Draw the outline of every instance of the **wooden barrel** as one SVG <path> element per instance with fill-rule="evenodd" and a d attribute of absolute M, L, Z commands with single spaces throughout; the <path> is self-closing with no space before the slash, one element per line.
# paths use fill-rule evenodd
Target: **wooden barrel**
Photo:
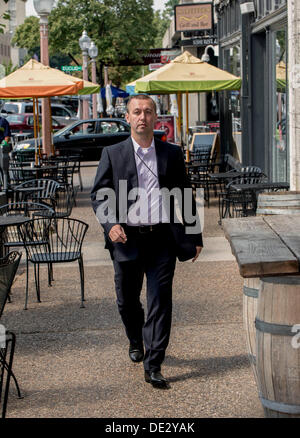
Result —
<path fill-rule="evenodd" d="M 279 418 L 292 417 L 300 418 L 300 346 L 298 330 L 300 321 L 300 276 L 281 276 L 279 277 L 268 277 L 262 278 L 259 293 L 256 322 L 256 362 L 259 390 L 259 396 L 265 412 L 265 417 L 275 417 Z"/>
<path fill-rule="evenodd" d="M 273 215 L 296 214 L 300 214 L 300 191 L 284 191 L 280 192 L 264 192 L 259 194 L 258 197 L 256 215 Z"/>
<path fill-rule="evenodd" d="M 256 335 L 255 320 L 257 313 L 257 306 L 259 290 L 260 282 L 260 278 L 244 278 L 243 295 L 243 318 L 244 326 L 246 333 L 246 343 L 250 362 L 253 372 L 256 383 L 258 385 L 257 373 L 256 364 Z"/>

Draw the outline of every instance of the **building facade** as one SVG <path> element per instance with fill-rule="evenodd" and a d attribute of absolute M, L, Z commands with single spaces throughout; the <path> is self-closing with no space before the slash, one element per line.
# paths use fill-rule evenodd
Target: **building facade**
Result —
<path fill-rule="evenodd" d="M 3 1 L 0 2 L 0 13 L 1 17 L 4 12 L 8 12 L 10 16 L 10 20 L 5 20 L 1 19 L 1 23 L 5 25 L 4 33 L 0 35 L 0 64 L 4 64 L 8 65 L 11 60 L 13 66 L 18 66 L 22 64 L 26 53 L 25 49 L 20 49 L 11 45 L 11 40 L 13 36 L 15 30 L 17 26 L 21 25 L 24 21 L 26 17 L 26 13 L 25 6 L 26 0 L 9 0 L 7 4 Z"/>
<path fill-rule="evenodd" d="M 220 95 L 220 111 L 222 151 L 232 153 L 238 152 L 239 157 L 244 165 L 258 165 L 268 176 L 271 181 L 289 181 L 290 175 L 290 161 L 288 123 L 289 106 L 287 73 L 288 49 L 288 33 L 287 0 L 217 0 L 215 4 L 218 20 L 219 52 L 219 67 L 224 69 L 242 78 L 242 89 L 238 92 L 225 92 Z"/>

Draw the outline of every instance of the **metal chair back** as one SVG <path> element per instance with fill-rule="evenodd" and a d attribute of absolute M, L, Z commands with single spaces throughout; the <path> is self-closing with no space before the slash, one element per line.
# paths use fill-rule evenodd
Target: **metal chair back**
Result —
<path fill-rule="evenodd" d="M 33 218 L 41 216 L 53 217 L 55 213 L 53 209 L 49 206 L 45 204 L 41 203 L 27 202 L 18 202 L 6 204 L 0 207 L 0 216 L 15 216 L 22 215 L 29 218 Z M 23 246 L 23 242 L 20 238 L 17 225 L 9 225 L 4 229 L 2 239 L 6 248 L 17 247 Z"/>
<path fill-rule="evenodd" d="M 0 320 L 3 313 L 4 308 L 8 298 L 9 293 L 19 265 L 22 254 L 17 251 L 12 251 L 2 258 L 0 258 Z"/>
<path fill-rule="evenodd" d="M 81 285 L 81 307 L 84 307 L 83 303 L 84 299 L 84 278 L 82 252 L 82 245 L 84 237 L 88 228 L 88 224 L 79 220 L 71 218 L 54 218 L 50 219 L 44 218 L 38 218 L 19 225 L 18 229 L 26 250 L 27 259 L 35 265 L 59 263 L 72 262 L 77 260 L 79 264 Z M 36 287 L 38 299 L 40 302 L 40 295 L 39 274 L 36 277 Z M 26 297 L 28 293 L 28 285 L 27 286 Z M 45 236 L 41 240 L 41 235 Z"/>

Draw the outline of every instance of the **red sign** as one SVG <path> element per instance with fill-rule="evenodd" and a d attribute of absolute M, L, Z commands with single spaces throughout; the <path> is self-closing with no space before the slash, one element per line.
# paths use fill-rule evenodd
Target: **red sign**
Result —
<path fill-rule="evenodd" d="M 154 129 L 160 130 L 164 130 L 167 136 L 167 141 L 173 143 L 175 143 L 176 138 L 175 137 L 175 127 L 176 125 L 175 120 L 175 116 L 169 115 L 161 115 L 157 117 L 157 121 L 155 125 Z"/>
<path fill-rule="evenodd" d="M 153 64 L 149 64 L 149 71 L 153 71 L 158 69 L 164 65 L 161 63 L 151 63 Z"/>

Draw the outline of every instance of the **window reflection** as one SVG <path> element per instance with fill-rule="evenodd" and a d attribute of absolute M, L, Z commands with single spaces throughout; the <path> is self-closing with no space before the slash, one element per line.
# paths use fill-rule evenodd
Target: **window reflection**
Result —
<path fill-rule="evenodd" d="M 241 159 L 242 155 L 241 146 L 241 115 L 240 94 L 240 90 L 234 90 L 228 92 L 229 107 L 232 117 L 232 134 L 234 146 L 236 150 L 232 152 Z M 240 46 L 236 45 L 232 47 L 225 51 L 226 65 L 226 70 L 236 76 L 241 78 L 241 69 Z"/>
<path fill-rule="evenodd" d="M 287 181 L 289 173 L 287 123 L 287 86 L 286 43 L 286 30 L 280 30 L 274 33 L 274 66 L 275 78 L 273 88 L 274 97 L 273 104 L 273 149 L 272 147 L 273 180 L 282 181 Z"/>

